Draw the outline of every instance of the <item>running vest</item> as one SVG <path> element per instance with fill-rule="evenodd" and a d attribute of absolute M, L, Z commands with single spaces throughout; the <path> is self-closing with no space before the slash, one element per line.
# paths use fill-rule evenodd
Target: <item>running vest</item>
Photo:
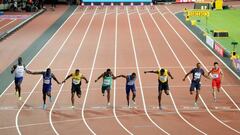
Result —
<path fill-rule="evenodd" d="M 103 79 L 103 86 L 109 86 L 110 85 L 111 87 L 112 83 L 112 76 L 104 76 Z"/>
<path fill-rule="evenodd" d="M 132 75 L 127 75 L 127 85 L 134 85 L 135 83 L 136 78 L 132 79 L 131 76 Z"/>
<path fill-rule="evenodd" d="M 168 81 L 168 72 L 165 68 L 164 70 L 165 70 L 163 75 L 160 74 L 160 68 L 158 71 L 158 78 L 160 82 L 164 83 Z"/>
<path fill-rule="evenodd" d="M 220 79 L 221 75 L 221 69 L 219 68 L 217 69 L 213 68 L 212 71 L 212 75 L 213 79 Z"/>
<path fill-rule="evenodd" d="M 48 76 L 47 75 L 45 72 L 43 75 L 43 84 L 45 85 L 49 85 L 50 87 L 52 83 L 51 82 L 52 77 L 51 74 Z"/>
<path fill-rule="evenodd" d="M 80 72 L 79 75 L 76 75 L 74 72 L 72 75 L 72 83 L 76 85 L 79 85 L 81 83 L 82 75 Z"/>
<path fill-rule="evenodd" d="M 17 65 L 17 66 L 15 70 L 15 77 L 18 78 L 25 76 L 24 75 L 25 69 L 23 65 Z"/>

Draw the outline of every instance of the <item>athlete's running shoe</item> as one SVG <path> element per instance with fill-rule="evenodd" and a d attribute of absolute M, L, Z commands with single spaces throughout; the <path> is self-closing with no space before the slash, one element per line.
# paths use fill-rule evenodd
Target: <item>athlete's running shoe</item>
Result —
<path fill-rule="evenodd" d="M 110 106 L 111 105 L 109 101 L 107 104 L 107 106 Z"/>
<path fill-rule="evenodd" d="M 21 101 L 22 99 L 22 97 L 19 97 L 18 100 Z"/>
<path fill-rule="evenodd" d="M 43 110 L 46 110 L 47 109 L 47 105 L 45 104 L 43 104 Z"/>
<path fill-rule="evenodd" d="M 194 106 L 197 107 L 198 107 L 198 106 L 197 102 L 194 102 Z"/>
<path fill-rule="evenodd" d="M 75 107 L 76 106 L 71 106 L 71 109 L 74 109 Z"/>

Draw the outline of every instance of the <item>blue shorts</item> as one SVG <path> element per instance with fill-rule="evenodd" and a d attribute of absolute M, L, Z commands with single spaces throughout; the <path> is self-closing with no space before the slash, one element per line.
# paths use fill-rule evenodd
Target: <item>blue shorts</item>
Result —
<path fill-rule="evenodd" d="M 202 83 L 193 81 L 191 82 L 190 91 L 194 91 L 196 88 L 196 90 L 200 90 L 201 86 L 201 84 Z"/>
<path fill-rule="evenodd" d="M 23 77 L 15 77 L 15 85 L 21 85 L 22 81 L 23 81 Z"/>
<path fill-rule="evenodd" d="M 135 85 L 126 85 L 126 94 L 129 95 L 131 90 L 133 93 L 136 92 Z"/>
<path fill-rule="evenodd" d="M 51 85 L 43 85 L 42 91 L 44 95 L 45 94 L 51 92 Z"/>

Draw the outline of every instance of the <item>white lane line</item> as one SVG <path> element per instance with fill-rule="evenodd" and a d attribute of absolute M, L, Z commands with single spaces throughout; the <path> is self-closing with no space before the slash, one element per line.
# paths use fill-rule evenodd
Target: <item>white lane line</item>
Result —
<path fill-rule="evenodd" d="M 196 127 L 184 118 L 179 111 L 176 105 L 171 92 L 170 90 L 170 94 L 169 94 L 171 99 L 174 106 L 174 108 L 181 119 L 190 126 L 199 132 L 203 134 L 207 134 L 205 133 Z M 158 58 L 154 49 L 151 41 L 149 37 L 144 24 L 143 21 L 141 21 L 143 26 L 144 26 L 144 29 L 145 33 L 147 36 L 149 43 L 150 46 L 154 55 L 154 57 L 158 65 L 158 68 L 161 68 L 161 66 L 159 62 Z M 148 8 L 147 9 L 147 10 L 149 14 L 149 15 L 158 29 L 165 41 L 168 46 L 169 46 L 169 42 L 167 41 L 165 36 L 162 31 L 157 24 L 155 20 L 150 12 Z"/>
<path fill-rule="evenodd" d="M 74 14 L 77 10 L 77 7 L 72 14 L 68 17 L 58 29 L 52 36 L 45 44 L 38 52 L 31 60 L 26 66 L 26 68 L 34 61 L 32 60 L 36 60 L 35 59 L 44 49 L 48 44 L 49 46 L 50 41 L 54 38 L 59 31 L 66 23 Z M 15 81 L 12 81 L 5 90 L 1 93 L 0 97 L 0 99 L 3 95 L 10 87 L 14 82 Z"/>
<path fill-rule="evenodd" d="M 31 96 L 34 91 L 40 82 L 42 77 L 43 76 L 41 76 L 38 81 L 35 85 L 34 88 L 33 88 L 28 96 L 18 111 L 15 118 L 15 124 L 19 135 L 21 135 L 21 132 L 18 125 L 18 120 L 19 120 L 18 118 L 21 111 L 24 106 L 28 100 Z M 67 37 L 62 44 L 53 58 L 47 67 L 51 67 L 50 66 L 54 61 L 55 59 L 61 51 L 62 49 L 65 45 L 65 44 L 72 33 L 72 32 L 74 29 L 73 27 L 70 33 L 69 33 Z M 78 9 L 77 7 L 73 13 Z"/>
<path fill-rule="evenodd" d="M 234 129 L 228 125 L 223 122 L 219 119 L 211 112 L 206 104 L 203 99 L 201 95 L 199 93 L 199 97 L 202 102 L 209 113 L 213 118 L 226 127 L 239 134 L 240 134 L 240 132 L 235 129 Z M 166 16 L 163 16 L 161 12 L 160 12 L 158 8 L 157 9 L 158 11 L 161 16 L 165 19 L 168 24 L 175 32 L 186 46 L 188 46 L 189 50 L 191 49 L 189 47 L 186 43 L 178 33 L 169 22 L 165 17 Z M 175 54 L 174 55 L 178 62 L 181 66 L 185 74 L 187 73 L 185 69 L 183 68 L 181 63 L 180 61 L 173 50 L 171 51 Z M 188 77 L 189 82 L 191 83 L 191 79 Z M 197 56 L 194 54 L 193 52 L 194 56 Z"/>
<path fill-rule="evenodd" d="M 149 115 L 146 108 L 145 100 L 142 86 L 141 77 L 140 72 L 138 66 L 138 61 L 136 52 L 135 47 L 135 42 L 133 36 L 131 24 L 130 17 L 128 10 L 128 7 L 127 9 L 127 13 L 128 21 L 130 32 L 132 44 L 133 49 L 134 53 L 135 61 L 138 74 L 139 78 L 138 76 L 140 87 L 142 98 L 144 109 L 146 115 L 151 122 L 159 129 L 166 134 L 169 135 L 169 133 L 167 132 L 154 122 Z"/>
<path fill-rule="evenodd" d="M 78 47 L 73 59 L 69 67 L 68 71 L 65 76 L 65 78 L 67 77 L 70 72 L 73 65 L 82 46 L 83 40 L 84 40 L 90 26 L 95 15 L 96 11 L 96 9 L 94 13 L 92 16 L 90 23 L 89 22 L 88 26 L 87 30 L 86 30 L 82 40 L 79 46 Z M 52 128 L 56 135 L 60 135 L 59 134 L 55 128 L 52 121 L 52 112 L 54 107 L 61 92 L 63 88 L 64 84 L 62 84 L 57 94 L 56 99 L 55 99 L 53 104 L 50 110 L 49 114 L 49 118 L 50 124 Z M 87 7 L 84 11 L 84 12 L 78 20 L 74 27 L 73 28 L 71 32 L 71 35 L 74 30 L 75 30 L 79 23 L 82 19 L 84 15 L 84 14 L 87 10 Z"/>
<path fill-rule="evenodd" d="M 115 10 L 116 14 L 115 21 L 116 21 L 115 24 L 115 48 L 114 53 L 115 51 L 114 55 L 115 53 L 114 58 L 114 75 L 118 74 L 117 73 L 117 56 L 118 38 L 117 39 L 118 33 L 117 34 L 118 30 L 118 7 L 116 7 L 116 12 Z M 120 121 L 118 118 L 118 116 L 116 114 L 116 80 L 114 80 L 114 89 L 113 104 L 113 113 L 116 120 L 119 124 L 128 134 L 133 135 L 133 133 L 128 130 Z"/>
<path fill-rule="evenodd" d="M 83 102 L 82 117 L 85 124 L 91 132 L 92 134 L 96 135 L 96 133 L 91 129 L 86 120 L 84 114 L 84 110 L 86 105 L 86 101 L 87 99 L 90 86 L 92 78 L 93 73 L 96 60 L 99 48 L 102 35 L 103 30 L 105 23 L 107 13 L 108 7 L 107 7 L 105 11 L 103 22 L 101 28 L 100 34 L 98 40 L 97 47 L 96 49 L 94 58 L 91 71 L 89 79 L 89 81 L 86 91 L 85 97 Z"/>
<path fill-rule="evenodd" d="M 208 67 L 207 69 L 206 65 L 204 65 L 204 63 L 200 60 L 198 56 L 196 56 L 196 55 L 185 41 L 177 32 L 175 29 L 174 30 L 178 35 L 185 45 L 190 51 L 194 56 L 203 66 L 206 70 L 208 72 L 209 72 Z M 238 105 L 236 103 L 226 91 L 222 86 L 221 88 L 225 94 L 231 101 L 238 110 L 240 111 L 240 109 Z M 171 13 L 171 11 L 166 7 L 169 12 Z"/>
<path fill-rule="evenodd" d="M 6 24 L 0 27 L 0 30 L 7 26 L 17 20 L 15 19 L 12 20 Z"/>

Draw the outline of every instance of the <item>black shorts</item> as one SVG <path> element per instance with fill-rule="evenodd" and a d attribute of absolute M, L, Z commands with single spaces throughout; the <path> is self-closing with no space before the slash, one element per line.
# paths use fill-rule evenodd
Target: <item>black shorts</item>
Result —
<path fill-rule="evenodd" d="M 194 91 L 195 89 L 199 91 L 201 88 L 201 83 L 199 82 L 192 81 L 190 87 L 190 91 Z"/>
<path fill-rule="evenodd" d="M 77 95 L 81 95 L 81 85 L 80 84 L 78 85 L 72 84 L 71 92 L 74 94 L 76 91 Z"/>
<path fill-rule="evenodd" d="M 166 90 L 170 90 L 169 89 L 168 81 L 163 83 L 160 81 L 159 80 L 158 91 Z"/>

